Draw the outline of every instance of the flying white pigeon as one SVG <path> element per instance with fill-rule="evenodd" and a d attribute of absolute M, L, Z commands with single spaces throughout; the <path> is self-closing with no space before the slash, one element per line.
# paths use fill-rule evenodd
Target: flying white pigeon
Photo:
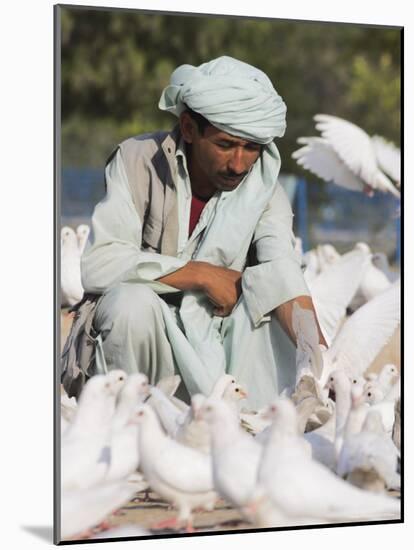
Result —
<path fill-rule="evenodd" d="M 355 124 L 340 118 L 324 114 L 318 114 L 313 117 L 316 122 L 316 129 L 320 130 L 322 137 L 302 137 L 297 141 L 304 146 L 293 153 L 292 157 L 297 160 L 298 164 L 311 171 L 326 181 L 332 181 L 338 185 L 354 191 L 362 191 L 370 195 L 377 191 L 388 192 L 397 197 L 401 195 L 388 177 L 380 170 L 373 143 L 367 133 Z"/>
<path fill-rule="evenodd" d="M 389 288 L 368 302 L 347 319 L 336 336 L 330 348 L 323 353 L 324 369 L 322 378 L 324 383 L 332 370 L 336 368 L 344 369 L 350 378 L 363 376 L 365 372 L 378 354 L 391 338 L 400 323 L 400 285 L 398 281 Z"/>
<path fill-rule="evenodd" d="M 332 342 L 337 333 L 342 321 L 346 316 L 346 310 L 356 292 L 360 286 L 370 264 L 370 255 L 360 250 L 353 250 L 341 256 L 336 262 L 327 267 L 308 284 L 310 290 L 320 326 L 328 345 Z"/>

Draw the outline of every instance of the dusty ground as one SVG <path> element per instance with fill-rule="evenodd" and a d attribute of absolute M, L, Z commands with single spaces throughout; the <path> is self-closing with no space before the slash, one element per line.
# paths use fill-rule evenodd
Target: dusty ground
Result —
<path fill-rule="evenodd" d="M 154 493 L 149 493 L 149 500 L 145 500 L 145 493 L 137 493 L 136 497 L 125 506 L 107 518 L 111 527 L 135 524 L 149 531 L 153 534 L 172 534 L 176 531 L 167 528 L 161 531 L 151 530 L 151 526 L 155 523 L 174 517 L 177 513 L 171 508 Z M 202 511 L 194 514 L 193 524 L 195 529 L 201 531 L 225 531 L 255 528 L 250 524 L 244 521 L 239 512 L 227 504 L 224 500 L 220 500 L 213 511 L 209 512 Z M 383 349 L 369 369 L 371 371 L 378 371 L 386 362 L 395 362 L 400 369 L 399 339 L 400 334 L 398 329 L 390 343 Z M 66 338 L 69 333 L 72 320 L 66 309 L 61 311 L 61 350 L 63 348 Z"/>

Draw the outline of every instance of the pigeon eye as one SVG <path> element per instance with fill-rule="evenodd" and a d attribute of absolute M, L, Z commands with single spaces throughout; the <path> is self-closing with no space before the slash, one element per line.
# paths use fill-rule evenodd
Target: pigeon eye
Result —
<path fill-rule="evenodd" d="M 368 397 L 371 397 L 373 395 L 371 394 L 373 393 L 369 392 L 367 393 Z"/>
<path fill-rule="evenodd" d="M 144 412 L 143 414 L 143 411 L 139 411 L 138 414 L 138 416 L 143 416 Z"/>
<path fill-rule="evenodd" d="M 332 377 L 330 377 L 330 381 L 333 382 L 334 380 L 334 378 Z"/>
<path fill-rule="evenodd" d="M 235 391 L 238 392 L 240 391 L 239 388 L 236 388 Z"/>
<path fill-rule="evenodd" d="M 353 379 L 353 384 L 356 384 L 357 382 L 357 380 L 355 379 Z"/>
<path fill-rule="evenodd" d="M 119 381 L 121 381 L 125 379 L 123 378 L 125 377 L 121 376 L 119 377 Z"/>

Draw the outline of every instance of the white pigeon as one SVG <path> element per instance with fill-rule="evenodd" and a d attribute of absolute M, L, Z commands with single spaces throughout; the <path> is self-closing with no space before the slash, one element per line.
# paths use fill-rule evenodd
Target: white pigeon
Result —
<path fill-rule="evenodd" d="M 177 407 L 161 389 L 152 386 L 150 390 L 150 399 L 148 399 L 148 405 L 151 406 L 156 413 L 164 430 L 170 437 L 175 438 L 180 427 L 185 423 L 186 419 L 191 414 L 190 409 L 184 412 Z"/>
<path fill-rule="evenodd" d="M 141 459 L 141 468 L 151 488 L 164 499 L 178 509 L 178 517 L 160 523 L 152 528 L 179 527 L 185 523 L 187 531 L 193 531 L 192 522 L 192 511 L 197 508 L 213 509 L 217 497 L 213 483 L 210 458 L 197 450 L 179 443 L 165 434 L 160 424 L 155 411 L 148 405 L 142 405 L 136 409 L 135 421 L 139 424 L 139 444 Z"/>
<path fill-rule="evenodd" d="M 370 263 L 370 255 L 361 250 L 353 250 L 341 256 L 336 262 L 326 268 L 314 279 L 308 284 L 321 328 L 328 345 L 332 342 L 338 331 L 342 321 L 346 316 L 346 310 L 351 301 L 361 284 Z"/>
<path fill-rule="evenodd" d="M 72 228 L 66 226 L 61 229 L 61 305 L 64 306 L 68 305 L 73 306 L 82 299 L 83 293 L 83 289 L 81 281 L 80 256 L 76 234 Z"/>
<path fill-rule="evenodd" d="M 360 432 L 346 436 L 338 459 L 337 474 L 362 489 L 378 492 L 383 492 L 385 488 L 394 489 L 400 489 L 400 476 L 396 473 L 399 453 L 391 439 L 384 430 L 380 413 L 374 410 L 366 412 L 366 417 Z M 353 406 L 359 407 L 357 403 L 353 401 Z"/>
<path fill-rule="evenodd" d="M 321 131 L 323 138 L 327 139 L 330 145 L 338 156 L 341 162 L 344 162 L 346 167 L 368 187 L 363 189 L 369 196 L 376 190 L 384 192 L 389 192 L 398 198 L 400 194 L 390 180 L 381 170 L 382 167 L 377 154 L 379 149 L 365 131 L 356 125 L 338 117 L 320 114 L 314 117 L 316 123 L 316 128 Z"/>
<path fill-rule="evenodd" d="M 363 376 L 365 372 L 378 354 L 391 338 L 400 323 L 400 285 L 398 281 L 385 291 L 368 302 L 347 319 L 336 336 L 329 349 L 323 353 L 324 368 L 322 378 L 322 383 L 326 382 L 330 371 L 336 368 L 344 369 L 350 378 Z"/>
<path fill-rule="evenodd" d="M 354 191 L 362 191 L 370 195 L 375 191 L 388 192 L 399 198 L 400 193 L 385 174 L 380 169 L 371 139 L 366 132 L 356 125 L 339 117 L 323 114 L 318 114 L 313 117 L 316 122 L 316 128 L 321 131 L 322 137 L 315 137 L 299 138 L 298 143 L 305 145 L 291 155 L 297 160 L 298 164 L 311 171 L 326 181 L 332 181 L 338 185 Z"/>
<path fill-rule="evenodd" d="M 303 258 L 303 262 L 305 266 L 304 275 L 305 280 L 309 285 L 320 272 L 319 258 L 316 249 L 312 249 L 304 253 Z"/>
<path fill-rule="evenodd" d="M 157 387 L 151 389 L 151 396 L 148 402 L 157 413 L 162 425 L 166 432 L 173 438 L 177 438 L 180 431 L 179 439 L 183 437 L 183 428 L 189 424 L 193 418 L 191 408 L 187 407 L 184 411 L 174 402 L 165 396 L 164 392 Z M 224 374 L 217 378 L 209 397 L 218 398 L 222 398 L 224 393 L 229 386 L 236 383 L 234 377 L 228 374 Z M 201 438 L 204 442 L 205 437 Z"/>
<path fill-rule="evenodd" d="M 110 437 L 111 423 L 115 408 L 116 398 L 126 379 L 126 374 L 121 370 L 114 370 L 106 375 L 96 375 L 87 381 L 83 388 L 79 398 L 76 414 L 71 424 L 62 437 L 61 452 L 61 490 L 80 489 L 88 488 L 102 481 L 108 471 L 110 463 Z"/>
<path fill-rule="evenodd" d="M 207 422 L 210 430 L 212 443 L 212 464 L 214 485 L 218 493 L 230 503 L 240 509 L 249 504 L 256 483 L 257 469 L 262 452 L 262 448 L 253 437 L 245 432 L 240 426 L 238 419 L 234 412 L 224 400 L 206 399 L 197 416 Z"/>
<path fill-rule="evenodd" d="M 60 534 L 63 539 L 70 540 L 77 540 L 82 537 L 95 538 L 91 529 L 104 520 L 107 516 L 127 503 L 135 495 L 135 488 L 130 485 L 126 482 L 113 482 L 84 489 L 72 490 L 62 492 L 61 501 L 61 513 Z"/>
<path fill-rule="evenodd" d="M 339 369 L 344 370 L 349 378 L 358 378 L 362 377 L 383 347 L 388 343 L 400 323 L 400 286 L 398 281 L 384 292 L 363 306 L 345 321 L 328 350 L 319 344 L 318 332 L 315 318 L 310 311 L 302 308 L 296 303 L 294 304 L 292 322 L 294 331 L 297 336 L 298 347 L 297 364 L 297 385 L 304 377 L 313 378 L 317 397 L 324 396 L 324 387 L 332 370 Z"/>
<path fill-rule="evenodd" d="M 334 370 L 330 375 L 326 386 L 335 393 L 335 413 L 332 417 L 331 424 L 320 429 L 308 432 L 304 434 L 304 438 L 311 446 L 313 459 L 316 460 L 332 470 L 335 470 L 339 454 L 343 443 L 346 424 L 351 405 L 351 382 L 343 371 L 339 370 Z"/>
<path fill-rule="evenodd" d="M 76 233 L 78 245 L 78 247 L 80 254 L 82 254 L 85 248 L 88 238 L 90 232 L 90 228 L 88 224 L 82 224 L 77 226 Z"/>
<path fill-rule="evenodd" d="M 350 310 L 354 311 L 369 301 L 389 288 L 392 284 L 382 270 L 376 267 L 373 262 L 371 256 L 370 261 L 355 295 L 349 306 Z"/>
<path fill-rule="evenodd" d="M 395 420 L 395 403 L 393 400 L 389 400 L 383 399 L 379 401 L 375 402 L 373 399 L 372 395 L 379 391 L 381 391 L 377 389 L 373 389 L 363 393 L 366 399 L 366 402 L 370 404 L 370 410 L 374 410 L 379 412 L 381 417 L 384 430 L 391 436 Z"/>
<path fill-rule="evenodd" d="M 150 392 L 147 376 L 141 373 L 134 373 L 129 376 L 120 392 L 115 412 L 112 418 L 110 448 L 111 446 L 111 460 L 109 468 L 105 478 L 106 481 L 114 481 L 123 479 L 134 473 L 139 465 L 138 426 L 130 421 L 135 411 L 137 405 L 143 402 Z M 142 482 L 140 479 L 139 488 L 142 489 Z"/>
<path fill-rule="evenodd" d="M 176 436 L 177 441 L 189 446 L 197 449 L 206 454 L 210 453 L 211 449 L 211 444 L 210 431 L 206 422 L 200 418 L 198 414 L 200 410 L 207 398 L 201 394 L 196 394 L 191 397 L 191 414 L 188 415 L 178 430 Z M 238 403 L 247 397 L 247 393 L 241 384 L 232 383 L 227 386 L 221 398 L 231 409 L 235 418 L 239 419 Z"/>
<path fill-rule="evenodd" d="M 391 389 L 396 382 L 399 377 L 398 369 L 395 364 L 390 363 L 386 363 L 382 368 L 378 376 L 378 384 L 383 391 L 385 396 L 391 391 Z"/>
<path fill-rule="evenodd" d="M 327 243 L 323 244 L 317 246 L 316 250 L 319 258 L 319 267 L 321 272 L 329 266 L 335 263 L 339 260 L 341 256 L 336 249 L 332 244 Z"/>
<path fill-rule="evenodd" d="M 381 252 L 377 252 L 373 254 L 372 261 L 373 265 L 382 271 L 390 283 L 394 283 L 399 277 L 399 273 L 391 269 L 388 259 L 385 253 Z"/>
<path fill-rule="evenodd" d="M 365 492 L 345 482 L 321 464 L 309 458 L 303 447 L 303 438 L 298 435 L 296 410 L 292 402 L 286 399 L 278 399 L 269 406 L 268 414 L 273 416 L 272 432 L 264 451 L 258 472 L 258 486 L 256 496 L 256 506 L 260 506 L 260 501 L 267 499 L 278 513 L 292 522 L 299 520 L 306 523 L 345 522 L 400 518 L 400 504 L 398 500 Z"/>

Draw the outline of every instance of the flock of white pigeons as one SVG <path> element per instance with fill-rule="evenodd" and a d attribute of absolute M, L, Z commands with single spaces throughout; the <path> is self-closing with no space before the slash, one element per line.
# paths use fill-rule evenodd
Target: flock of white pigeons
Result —
<path fill-rule="evenodd" d="M 259 411 L 248 410 L 243 404 L 249 390 L 225 373 L 216 382 L 209 396 L 193 395 L 189 405 L 174 396 L 181 382 L 179 375 L 161 380 L 156 386 L 150 386 L 145 374 L 128 375 L 120 369 L 92 377 L 85 385 L 78 400 L 61 392 L 61 538 L 70 540 L 152 535 L 174 529 L 194 532 L 193 515 L 199 511 L 212 511 L 220 500 L 239 511 L 240 524 L 258 528 L 400 519 L 400 366 L 386 362 L 376 374 L 369 367 L 392 339 L 400 325 L 400 282 L 384 254 L 372 252 L 366 243 L 356 243 L 353 249 L 342 255 L 329 243 L 303 253 L 297 238 L 297 250 L 301 254 L 306 278 L 328 348 L 321 346 L 313 314 L 295 305 L 293 320 L 297 341 L 296 364 L 296 383 Z M 374 150 L 373 142 L 363 131 L 346 121 L 326 115 L 316 115 L 323 138 L 306 138 L 305 147 L 294 154 L 300 163 L 326 179 L 369 193 L 378 189 L 397 194 L 399 185 L 392 184 L 367 152 Z M 173 518 L 151 525 L 149 531 L 134 523 L 115 529 L 108 522 L 109 516 L 136 497 L 143 500 L 144 491 L 153 491 L 176 511 Z M 75 258 L 78 263 L 89 232 L 88 226 L 79 226 L 76 231 L 66 227 L 62 229 L 62 294 L 68 305 L 74 305 L 82 296 L 80 278 L 69 277 L 69 285 L 64 289 L 65 266 Z M 375 175 L 359 167 L 355 140 L 346 148 L 343 135 L 349 130 L 366 142 L 366 148 L 359 147 L 359 154 L 376 166 Z M 353 163 L 346 163 L 341 156 L 346 149 L 354 153 Z M 335 162 L 339 167 L 339 182 L 335 175 Z"/>

